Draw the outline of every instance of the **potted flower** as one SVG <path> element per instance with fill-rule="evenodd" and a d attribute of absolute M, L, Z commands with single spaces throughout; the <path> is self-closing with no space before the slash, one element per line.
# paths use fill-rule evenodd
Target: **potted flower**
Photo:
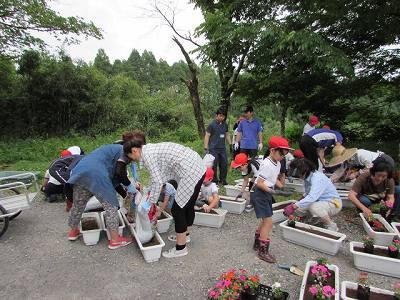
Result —
<path fill-rule="evenodd" d="M 313 298 L 319 300 L 323 300 L 334 299 L 335 295 L 335 289 L 329 285 L 326 285 L 316 284 L 309 288 L 310 293 L 312 294 Z"/>
<path fill-rule="evenodd" d="M 370 288 L 368 284 L 368 273 L 365 272 L 361 272 L 359 278 L 357 289 L 357 299 L 362 300 L 369 300 L 370 294 Z"/>
<path fill-rule="evenodd" d="M 366 253 L 373 254 L 374 250 L 374 238 L 369 236 L 365 236 L 363 237 L 364 251 Z"/>
<path fill-rule="evenodd" d="M 289 227 L 291 227 L 295 228 L 296 224 L 297 221 L 301 221 L 301 217 L 299 216 L 290 215 L 288 219 L 288 223 L 287 223 Z"/>
<path fill-rule="evenodd" d="M 396 239 L 394 239 L 390 245 L 388 247 L 388 255 L 393 258 L 397 258 L 399 254 L 400 245 L 400 241 Z"/>
<path fill-rule="evenodd" d="M 394 286 L 394 299 L 399 300 L 400 300 L 400 282 L 397 282 Z"/>
<path fill-rule="evenodd" d="M 281 288 L 281 284 L 278 282 L 276 282 L 271 286 L 273 290 L 273 294 L 274 300 L 281 300 L 285 299 L 284 293 Z"/>

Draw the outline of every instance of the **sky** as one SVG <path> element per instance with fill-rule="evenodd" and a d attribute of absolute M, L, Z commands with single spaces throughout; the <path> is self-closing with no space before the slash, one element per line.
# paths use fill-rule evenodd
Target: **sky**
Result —
<path fill-rule="evenodd" d="M 173 32 L 161 19 L 150 11 L 155 0 L 55 0 L 49 3 L 52 8 L 63 16 L 80 16 L 86 21 L 93 21 L 95 25 L 103 30 L 103 39 L 99 40 L 92 38 L 86 40 L 82 36 L 80 45 L 63 45 L 66 52 L 74 59 L 82 59 L 87 62 L 93 61 L 99 48 L 103 48 L 112 62 L 116 59 L 127 59 L 133 48 L 141 53 L 145 50 L 151 51 L 157 59 L 162 58 L 170 64 L 184 59 L 178 47 L 172 40 Z M 175 0 L 169 1 L 161 0 L 175 8 L 175 19 L 176 27 L 183 33 L 191 31 L 202 22 L 202 16 L 200 11 L 194 8 L 193 4 L 188 4 L 189 0 Z M 63 46 L 61 42 L 45 34 L 38 35 L 48 44 L 50 52 L 56 52 L 59 47 Z M 184 43 L 185 49 L 190 50 L 194 48 L 189 43 Z"/>

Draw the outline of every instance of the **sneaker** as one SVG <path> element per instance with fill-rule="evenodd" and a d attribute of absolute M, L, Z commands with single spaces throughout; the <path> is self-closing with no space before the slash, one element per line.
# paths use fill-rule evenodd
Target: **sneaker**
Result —
<path fill-rule="evenodd" d="M 247 206 L 246 204 L 245 210 L 246 212 L 250 212 L 254 210 L 254 206 L 252 204 L 248 204 Z"/>
<path fill-rule="evenodd" d="M 132 241 L 131 239 L 120 236 L 119 236 L 117 240 L 113 241 L 114 240 L 110 240 L 109 243 L 108 248 L 112 250 L 125 246 L 126 246 L 132 243 Z"/>
<path fill-rule="evenodd" d="M 338 231 L 338 227 L 336 223 L 332 222 L 332 223 L 326 226 L 325 228 L 328 230 L 336 232 Z"/>
<path fill-rule="evenodd" d="M 166 258 L 172 258 L 186 256 L 188 253 L 187 247 L 181 250 L 176 250 L 176 249 L 175 245 L 174 247 L 170 249 L 167 251 L 162 252 L 162 256 Z"/>
<path fill-rule="evenodd" d="M 76 230 L 70 230 L 68 233 L 68 240 L 73 241 L 77 240 L 81 234 L 79 229 L 74 229 Z"/>
<path fill-rule="evenodd" d="M 168 238 L 168 240 L 175 242 L 176 242 L 176 235 L 169 235 Z M 191 240 L 190 235 L 187 235 L 186 238 L 186 245 L 188 242 L 189 244 Z"/>

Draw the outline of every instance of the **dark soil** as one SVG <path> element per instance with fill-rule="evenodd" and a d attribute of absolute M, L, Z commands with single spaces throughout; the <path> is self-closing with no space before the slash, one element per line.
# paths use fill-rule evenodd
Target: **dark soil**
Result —
<path fill-rule="evenodd" d="M 203 210 L 205 209 L 201 209 L 199 210 L 195 210 L 195 212 L 204 213 L 209 214 L 213 214 L 218 215 L 218 213 L 213 210 L 212 210 L 209 212 L 208 213 Z"/>
<path fill-rule="evenodd" d="M 281 204 L 275 207 L 273 207 L 274 212 L 275 210 L 279 210 L 284 208 L 289 205 L 293 203 L 284 203 L 286 204 Z"/>
<path fill-rule="evenodd" d="M 85 231 L 99 229 L 98 222 L 97 224 L 97 219 L 94 217 L 86 217 L 81 220 L 82 225 L 82 231 Z"/>
<path fill-rule="evenodd" d="M 377 232 L 388 232 L 387 228 L 378 220 L 373 221 L 379 223 L 380 223 L 382 227 L 378 228 L 375 227 L 372 222 L 368 222 L 368 223 L 373 230 Z"/>
<path fill-rule="evenodd" d="M 304 294 L 303 300 L 313 300 L 315 299 L 313 295 L 309 292 L 309 288 L 316 283 L 312 282 L 309 282 L 313 280 L 309 280 L 310 276 L 314 277 L 311 273 L 311 268 L 308 275 L 308 276 Z M 324 285 L 329 285 L 334 288 L 335 286 L 335 272 L 332 270 L 330 270 L 331 276 L 327 279 L 327 283 Z"/>
<path fill-rule="evenodd" d="M 297 227 L 298 226 L 294 227 L 294 228 L 302 231 L 312 233 L 321 236 L 329 238 L 334 240 L 338 240 L 342 237 L 340 237 L 323 232 L 313 229 L 309 228 Z"/>
<path fill-rule="evenodd" d="M 395 298 L 391 295 L 379 294 L 374 292 L 370 292 L 369 300 L 392 300 Z M 346 295 L 347 297 L 357 299 L 357 290 L 355 289 L 346 288 Z"/>
<path fill-rule="evenodd" d="M 157 239 L 155 235 L 148 243 L 144 244 L 141 245 L 144 247 L 148 247 L 158 245 L 160 244 Z"/>
<path fill-rule="evenodd" d="M 159 220 L 167 219 L 167 217 L 163 212 L 158 219 Z"/>
<path fill-rule="evenodd" d="M 396 226 L 397 230 L 400 231 L 400 226 Z"/>
<path fill-rule="evenodd" d="M 388 256 L 388 251 L 386 249 L 374 248 L 374 252 L 373 255 L 381 256 L 384 257 L 388 257 L 390 258 L 389 254 Z M 356 252 L 360 252 L 365 253 L 364 248 L 362 247 L 354 247 L 354 249 Z M 399 257 L 398 257 L 394 259 L 400 259 Z"/>

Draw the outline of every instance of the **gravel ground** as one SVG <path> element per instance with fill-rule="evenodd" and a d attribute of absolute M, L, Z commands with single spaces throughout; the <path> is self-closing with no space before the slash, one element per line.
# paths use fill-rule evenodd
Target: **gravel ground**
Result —
<path fill-rule="evenodd" d="M 10 227 L 0 241 L 1 256 L 0 261 L 2 278 L 0 282 L 1 299 L 93 299 L 97 298 L 110 299 L 206 299 L 207 290 L 213 285 L 217 276 L 231 268 L 244 268 L 253 273 L 261 275 L 262 282 L 268 284 L 279 281 L 294 299 L 298 298 L 302 278 L 259 260 L 251 249 L 253 240 L 253 233 L 257 223 L 254 212 L 240 215 L 228 214 L 221 229 L 194 226 L 188 256 L 169 260 L 161 258 L 159 262 L 149 264 L 145 262 L 136 244 L 112 251 L 107 248 L 107 240 L 103 233 L 99 244 L 91 247 L 85 246 L 82 241 L 71 242 L 66 239 L 67 228 L 67 215 L 64 211 L 64 203 L 47 203 L 40 200 L 10 223 Z M 360 240 L 364 232 L 359 219 L 354 210 L 344 210 L 336 220 L 340 229 L 348 238 L 340 252 L 334 257 L 327 255 L 331 263 L 338 265 L 340 270 L 340 279 L 356 281 L 359 271 L 354 268 L 349 250 L 349 240 Z M 283 241 L 279 226 L 274 226 L 272 250 L 280 263 L 296 264 L 303 269 L 307 261 L 323 255 L 318 252 Z M 374 286 L 391 289 L 397 279 L 370 273 L 370 284 Z M 167 233 L 161 235 L 166 243 L 166 250 L 174 244 L 167 240 Z M 173 232 L 171 227 L 169 233 Z"/>

